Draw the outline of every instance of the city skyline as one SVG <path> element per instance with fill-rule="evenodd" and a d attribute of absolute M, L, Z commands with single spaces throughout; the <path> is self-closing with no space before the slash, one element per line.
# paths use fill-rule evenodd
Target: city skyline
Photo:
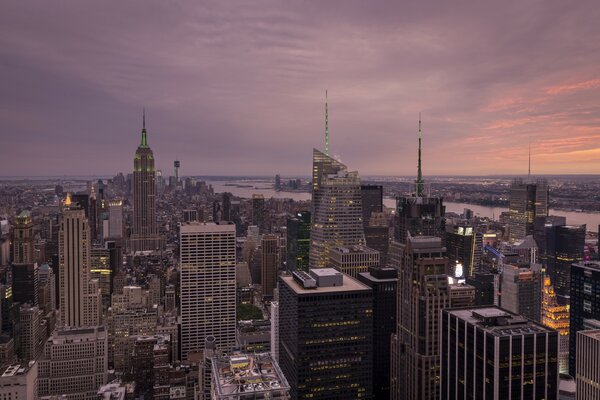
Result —
<path fill-rule="evenodd" d="M 127 4 L 13 4 L 0 15 L 0 53 L 6 78 L 0 83 L 3 141 L 0 151 L 2 176 L 111 174 L 131 171 L 130 156 L 139 140 L 142 106 L 147 108 L 148 134 L 156 155 L 156 167 L 170 176 L 174 159 L 181 160 L 181 175 L 239 175 L 240 171 L 253 175 L 310 175 L 310 166 L 306 161 L 313 147 L 323 149 L 325 137 L 325 90 L 328 90 L 330 150 L 364 175 L 410 176 L 415 174 L 418 113 L 423 112 L 423 176 L 526 174 L 529 141 L 532 147 L 532 174 L 600 173 L 599 157 L 600 115 L 597 104 L 600 97 L 598 8 L 591 1 L 574 4 L 536 2 L 487 5 L 473 4 L 366 5 L 361 3 L 288 5 L 274 3 L 205 5 L 131 2 Z"/>

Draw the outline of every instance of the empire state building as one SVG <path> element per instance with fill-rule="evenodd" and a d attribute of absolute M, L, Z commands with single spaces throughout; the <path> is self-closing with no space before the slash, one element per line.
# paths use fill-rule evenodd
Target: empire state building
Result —
<path fill-rule="evenodd" d="M 156 174 L 154 166 L 154 158 L 153 153 L 147 142 L 147 133 L 145 125 L 145 114 L 144 112 L 141 142 L 136 151 L 134 160 L 133 183 L 133 228 L 130 240 L 130 252 L 140 251 L 157 250 L 162 249 L 163 243 L 158 233 L 156 217 Z"/>

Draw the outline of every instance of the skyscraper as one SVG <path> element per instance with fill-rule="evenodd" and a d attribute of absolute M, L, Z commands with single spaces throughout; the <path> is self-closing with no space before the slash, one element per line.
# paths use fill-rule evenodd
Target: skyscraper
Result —
<path fill-rule="evenodd" d="M 38 287 L 39 283 L 38 272 L 38 266 L 34 261 L 33 224 L 30 211 L 23 211 L 17 216 L 14 230 L 13 239 L 12 276 L 12 283 L 13 301 L 21 303 L 28 303 L 33 306 L 38 305 Z"/>
<path fill-rule="evenodd" d="M 88 288 L 90 261 L 90 230 L 84 210 L 80 207 L 72 204 L 70 196 L 68 193 L 63 208 L 63 218 L 59 235 L 59 271 L 60 325 L 68 327 L 79 327 L 88 325 L 89 317 L 86 313 L 88 298 Z"/>
<path fill-rule="evenodd" d="M 522 179 L 515 179 L 512 184 L 510 190 L 509 215 L 509 237 L 511 242 L 521 239 L 534 234 L 534 222 L 536 217 L 543 217 L 548 216 L 549 196 L 549 188 L 546 180 L 540 180 L 536 183 L 524 183 Z"/>
<path fill-rule="evenodd" d="M 413 196 L 407 197 L 401 197 L 397 199 L 396 208 L 396 220 L 395 239 L 400 243 L 406 243 L 409 236 L 434 236 L 443 238 L 445 230 L 445 209 L 442 198 L 432 197 L 427 193 L 426 187 L 422 173 L 421 147 L 422 141 L 421 132 L 421 118 L 419 114 L 418 168 L 417 169 L 417 178 L 415 181 L 415 191 Z"/>
<path fill-rule="evenodd" d="M 191 222 L 182 224 L 180 230 L 180 248 L 181 324 L 181 351 L 182 360 L 186 360 L 190 352 L 203 350 L 206 336 L 211 335 L 215 337 L 218 348 L 227 352 L 235 345 L 236 325 L 236 289 L 235 274 L 236 264 L 235 225 L 228 223 L 219 224 Z"/>
<path fill-rule="evenodd" d="M 326 266 L 329 255 L 329 249 L 338 246 L 344 246 L 365 245 L 362 218 L 362 202 L 360 180 L 358 172 L 348 172 L 347 167 L 343 164 L 314 148 L 313 153 L 313 183 L 311 237 L 311 242 L 309 258 L 309 264 L 311 268 L 321 268 Z"/>
<path fill-rule="evenodd" d="M 379 213 L 383 212 L 383 186 L 379 185 L 361 185 L 362 208 L 363 214 L 363 226 L 366 227 L 368 226 L 372 213 Z"/>
<path fill-rule="evenodd" d="M 252 225 L 257 225 L 262 233 L 265 229 L 265 200 L 264 195 L 260 194 L 253 194 L 252 199 Z"/>
<path fill-rule="evenodd" d="M 373 360 L 372 345 L 373 322 L 372 317 L 372 292 L 370 288 L 356 280 L 331 268 L 311 269 L 309 273 L 302 271 L 294 271 L 291 276 L 280 276 L 279 307 L 279 364 L 291 387 L 291 399 L 296 400 L 309 398 L 319 400 L 372 399 L 372 364 Z"/>
<path fill-rule="evenodd" d="M 556 292 L 559 304 L 566 305 L 570 294 L 570 273 L 572 264 L 583 261 L 586 230 L 586 225 L 565 225 L 563 226 L 553 226 L 547 229 L 546 269 Z"/>
<path fill-rule="evenodd" d="M 493 400 L 516 399 L 539 399 L 556 400 L 558 396 L 558 364 L 557 360 L 558 340 L 557 332 L 500 308 L 499 307 L 482 307 L 441 310 L 441 366 L 440 383 L 442 400 L 469 399 L 488 399 Z"/>
<path fill-rule="evenodd" d="M 600 368 L 598 364 L 598 359 L 597 355 L 600 354 L 600 330 L 588 330 L 577 332 L 577 374 L 576 378 L 577 388 L 577 400 L 585 400 L 600 399 Z"/>
<path fill-rule="evenodd" d="M 530 268 L 519 267 L 512 265 L 504 265 L 502 273 L 501 307 L 516 314 L 522 315 L 534 321 L 541 322 L 540 312 L 541 312 L 542 287 L 542 277 L 540 265 L 534 265 Z"/>
<path fill-rule="evenodd" d="M 358 278 L 359 273 L 367 272 L 370 267 L 376 267 L 380 266 L 380 259 L 379 252 L 364 246 L 349 246 L 347 247 L 334 247 L 330 248 L 328 266 L 329 266 L 354 278 Z"/>
<path fill-rule="evenodd" d="M 569 352 L 569 305 L 559 305 L 557 301 L 555 293 L 549 277 L 545 275 L 544 279 L 541 318 L 541 323 L 545 326 L 556 330 L 559 334 L 559 365 L 560 373 L 568 374 Z"/>
<path fill-rule="evenodd" d="M 399 274 L 398 301 L 398 325 L 396 333 L 392 338 L 391 365 L 391 398 L 397 400 L 439 400 L 440 359 L 439 354 L 439 310 L 450 306 L 450 300 L 448 278 L 446 274 L 448 260 L 445 256 L 446 249 L 442 245 L 441 238 L 428 236 L 408 237 L 406 244 L 400 245 L 401 255 L 401 262 Z"/>
<path fill-rule="evenodd" d="M 113 200 L 109 202 L 109 231 L 108 238 L 115 239 L 121 239 L 123 236 L 123 200 Z"/>
<path fill-rule="evenodd" d="M 261 242 L 262 253 L 261 272 L 261 279 L 263 298 L 269 299 L 273 299 L 273 292 L 277 284 L 277 275 L 279 267 L 279 251 L 278 253 L 279 242 L 278 237 L 269 233 L 268 235 L 263 235 Z"/>
<path fill-rule="evenodd" d="M 577 332 L 585 328 L 585 320 L 595 319 L 600 320 L 600 287 L 600 262 L 583 262 L 572 265 L 570 279 L 570 312 L 569 351 L 569 374 L 576 377 L 576 364 L 577 348 L 576 344 Z"/>
<path fill-rule="evenodd" d="M 289 271 L 298 269 L 301 270 L 308 271 L 309 261 L 310 237 L 311 215 L 309 211 L 300 211 L 293 217 L 287 219 L 287 228 L 286 232 L 287 236 L 287 268 Z"/>
<path fill-rule="evenodd" d="M 358 280 L 372 289 L 373 293 L 373 389 L 374 399 L 381 399 L 385 400 L 390 398 L 390 343 L 392 334 L 396 331 L 397 325 L 397 303 L 398 269 L 389 267 L 370 267 L 368 272 L 358 273 Z"/>
<path fill-rule="evenodd" d="M 451 267 L 458 263 L 462 268 L 463 273 L 461 278 L 466 278 L 472 276 L 477 266 L 479 266 L 481 258 L 483 243 L 481 234 L 476 232 L 471 226 L 455 225 L 446 232 L 446 239 L 447 255 L 450 261 Z"/>
<path fill-rule="evenodd" d="M 134 159 L 133 184 L 133 228 L 130 240 L 130 251 L 149 250 L 156 250 L 162 247 L 162 242 L 158 234 L 156 214 L 156 173 L 154 165 L 154 157 L 151 149 L 148 145 L 144 113 L 141 142 L 136 151 Z"/>

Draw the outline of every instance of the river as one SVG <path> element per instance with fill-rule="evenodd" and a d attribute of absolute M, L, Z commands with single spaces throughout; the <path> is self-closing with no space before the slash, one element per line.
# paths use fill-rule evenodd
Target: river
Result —
<path fill-rule="evenodd" d="M 298 201 L 305 201 L 311 199 L 311 194 L 307 192 L 287 192 L 274 190 L 272 186 L 272 181 L 262 180 L 238 180 L 234 181 L 216 180 L 215 181 L 207 180 L 207 183 L 212 185 L 215 193 L 225 192 L 229 192 L 238 197 L 247 198 L 251 198 L 253 194 L 263 194 L 265 198 L 289 198 Z M 590 213 L 569 211 L 550 209 L 550 215 L 565 216 L 568 224 L 577 225 L 586 223 L 588 231 L 597 232 L 600 224 L 600 213 Z M 447 212 L 454 212 L 458 214 L 462 214 L 465 208 L 471 209 L 476 216 L 498 219 L 499 215 L 508 209 L 500 207 L 494 207 L 463 203 L 444 202 Z M 395 199 L 389 198 L 384 198 L 384 205 L 391 208 L 395 208 Z"/>

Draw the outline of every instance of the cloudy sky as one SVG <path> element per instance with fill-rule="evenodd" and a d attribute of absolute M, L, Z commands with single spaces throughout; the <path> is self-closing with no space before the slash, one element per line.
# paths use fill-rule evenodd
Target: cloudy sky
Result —
<path fill-rule="evenodd" d="M 600 173 L 600 4 L 596 1 L 458 1 L 418 2 L 346 0 L 342 1 L 185 1 L 44 1 L 4 2 L 0 14 L 0 175 L 71 175 L 129 173 L 140 137 L 142 106 L 147 110 L 148 139 L 157 160 L 157 166 L 170 175 L 174 158 L 181 159 L 183 175 L 310 174 L 312 147 L 324 147 L 324 94 L 329 89 L 330 151 L 363 175 L 410 175 L 415 174 L 418 114 L 423 114 L 424 174 L 488 174 L 527 173 L 527 144 L 531 141 L 533 173 Z"/>

